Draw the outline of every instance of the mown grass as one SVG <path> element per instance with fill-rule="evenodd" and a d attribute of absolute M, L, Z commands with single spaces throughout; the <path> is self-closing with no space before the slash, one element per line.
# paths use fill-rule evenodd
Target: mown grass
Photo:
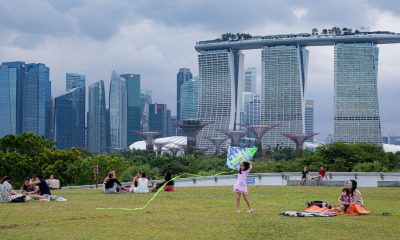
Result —
<path fill-rule="evenodd" d="M 305 201 L 325 199 L 329 202 L 336 202 L 341 189 L 329 187 L 289 187 L 251 186 L 248 191 L 255 210 L 254 214 L 248 214 L 243 203 L 242 213 L 235 213 L 235 197 L 231 187 L 214 187 L 178 188 L 176 192 L 162 192 L 144 211 L 96 210 L 96 207 L 142 207 L 153 194 L 131 194 L 105 195 L 99 189 L 54 191 L 54 194 L 67 198 L 69 202 L 33 202 L 18 204 L 0 204 L 0 239 L 165 239 L 323 239 L 400 239 L 400 188 L 361 188 L 368 209 L 373 213 L 365 216 L 340 216 L 329 218 L 292 218 L 278 215 L 280 211 L 291 210 L 302 211 Z M 383 216 L 382 212 L 390 212 L 393 216 Z"/>

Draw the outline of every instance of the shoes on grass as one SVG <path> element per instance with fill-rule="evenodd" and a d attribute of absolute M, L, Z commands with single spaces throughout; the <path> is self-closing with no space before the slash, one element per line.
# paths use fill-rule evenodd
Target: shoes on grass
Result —
<path fill-rule="evenodd" d="M 253 211 L 252 207 L 251 209 L 250 209 L 246 212 L 251 213 L 253 212 Z"/>

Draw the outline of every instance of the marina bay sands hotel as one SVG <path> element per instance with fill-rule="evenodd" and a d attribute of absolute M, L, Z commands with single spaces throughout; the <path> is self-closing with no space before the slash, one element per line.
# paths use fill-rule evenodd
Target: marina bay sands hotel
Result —
<path fill-rule="evenodd" d="M 389 32 L 359 32 L 343 35 L 324 35 L 296 34 L 250 37 L 234 40 L 214 40 L 197 42 L 195 48 L 198 53 L 199 75 L 201 85 L 199 100 L 198 118 L 202 120 L 212 122 L 200 132 L 199 139 L 200 146 L 206 144 L 201 139 L 207 137 L 219 137 L 223 136 L 219 129 L 236 130 L 240 122 L 241 96 L 242 88 L 244 55 L 241 50 L 254 49 L 261 49 L 262 84 L 261 91 L 261 124 L 280 124 L 263 137 L 263 147 L 269 145 L 273 147 L 279 144 L 286 146 L 294 146 L 291 142 L 280 134 L 285 133 L 303 134 L 305 130 L 304 107 L 304 93 L 307 86 L 307 74 L 309 55 L 308 47 L 334 45 L 334 140 L 352 143 L 361 142 L 382 144 L 377 87 L 378 65 L 378 44 L 400 43 L 400 34 Z"/>

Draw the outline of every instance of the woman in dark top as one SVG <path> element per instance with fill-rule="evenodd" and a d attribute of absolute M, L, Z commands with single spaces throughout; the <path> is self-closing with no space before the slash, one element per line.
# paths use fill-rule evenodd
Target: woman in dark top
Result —
<path fill-rule="evenodd" d="M 41 195 L 37 194 L 39 193 L 39 188 L 36 186 L 31 185 L 31 181 L 29 177 L 25 178 L 21 189 L 21 194 L 25 194 L 27 197 L 27 199 L 31 198 L 36 200 L 45 199 L 45 197 Z"/>
<path fill-rule="evenodd" d="M 110 172 L 108 176 L 108 180 L 106 181 L 104 186 L 105 188 L 105 193 L 112 193 L 119 192 L 121 188 L 122 184 L 115 178 L 114 179 L 114 175 Z"/>
<path fill-rule="evenodd" d="M 38 186 L 39 190 L 39 194 L 49 199 L 50 199 L 51 193 L 50 188 L 46 182 L 41 175 L 34 175 L 33 177 L 33 181 L 29 184 L 31 185 Z"/>
<path fill-rule="evenodd" d="M 164 189 L 164 191 L 174 191 L 174 181 L 170 179 L 172 179 L 172 173 L 168 171 L 165 175 L 164 181 L 161 182 L 156 184 L 156 185 L 152 190 L 152 192 L 155 192 L 161 187 L 165 184 Z"/>

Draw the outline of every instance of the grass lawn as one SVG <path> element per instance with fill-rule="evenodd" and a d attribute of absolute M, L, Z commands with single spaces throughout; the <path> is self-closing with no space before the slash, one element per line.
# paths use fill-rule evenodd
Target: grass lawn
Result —
<path fill-rule="evenodd" d="M 103 194 L 100 189 L 53 191 L 54 194 L 67 198 L 69 202 L 33 202 L 17 204 L 0 204 L 0 239 L 156 239 L 314 239 L 400 239 L 400 188 L 360 188 L 367 207 L 373 214 L 361 216 L 339 216 L 328 218 L 296 218 L 280 216 L 279 212 L 289 210 L 302 211 L 306 201 L 324 199 L 331 203 L 336 201 L 341 192 L 341 188 L 323 187 L 291 187 L 249 186 L 249 195 L 255 210 L 251 215 L 246 212 L 244 202 L 242 202 L 242 213 L 235 213 L 235 197 L 231 187 L 214 187 L 178 188 L 176 192 L 162 192 L 144 211 L 96 210 L 95 207 L 141 207 L 151 198 L 152 193 L 139 195 L 130 193 L 110 195 Z M 382 212 L 390 212 L 393 216 L 382 216 Z"/>

